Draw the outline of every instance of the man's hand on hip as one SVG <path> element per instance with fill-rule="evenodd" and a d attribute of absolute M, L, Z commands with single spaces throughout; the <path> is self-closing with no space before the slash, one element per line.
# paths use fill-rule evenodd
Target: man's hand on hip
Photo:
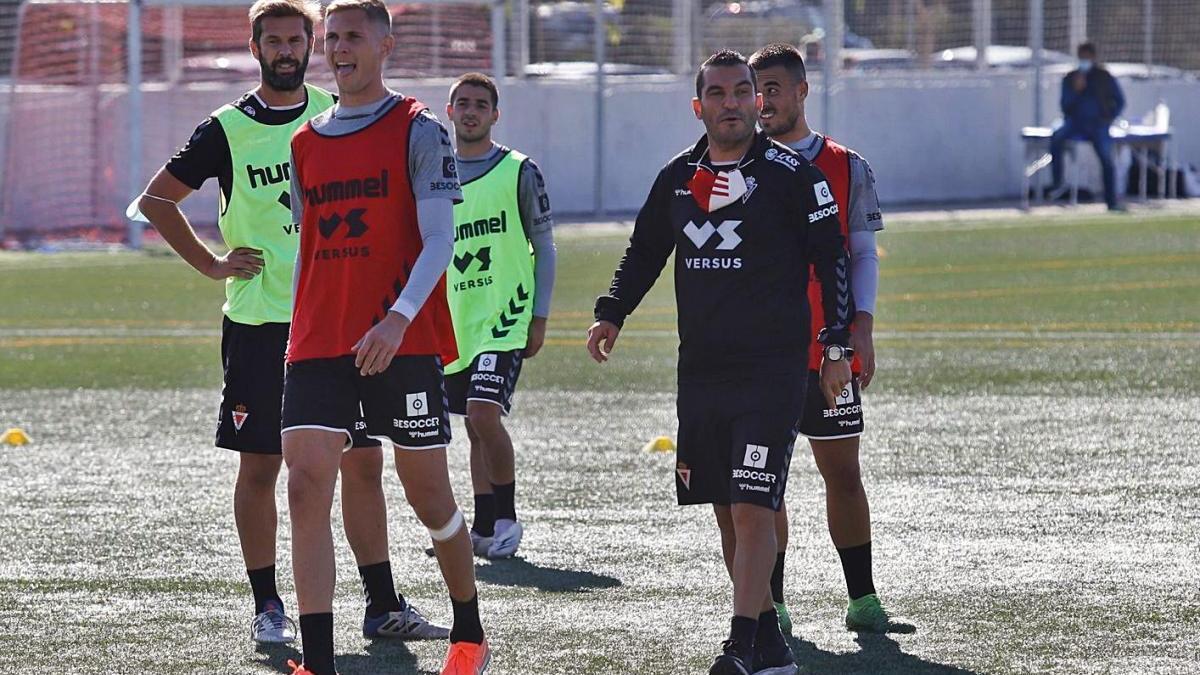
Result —
<path fill-rule="evenodd" d="M 204 272 L 206 276 L 216 280 L 222 280 L 229 277 L 235 277 L 245 280 L 251 279 L 261 272 L 265 263 L 263 259 L 261 250 L 243 247 L 239 247 L 230 251 L 223 256 L 215 257 L 208 269 Z"/>
<path fill-rule="evenodd" d="M 386 370 L 390 365 L 402 343 L 406 331 L 411 321 L 396 311 L 389 311 L 384 319 L 373 327 L 356 343 L 352 349 L 356 356 L 355 365 L 363 376 L 375 375 Z"/>

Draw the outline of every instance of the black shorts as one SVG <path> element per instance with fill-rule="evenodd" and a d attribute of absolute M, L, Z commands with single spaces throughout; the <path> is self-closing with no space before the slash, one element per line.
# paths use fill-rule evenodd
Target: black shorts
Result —
<path fill-rule="evenodd" d="M 446 376 L 446 388 L 448 395 L 450 413 L 458 415 L 466 415 L 468 401 L 483 401 L 500 406 L 505 416 L 510 412 L 514 393 L 523 362 L 523 350 L 513 350 L 501 352 L 486 352 L 479 354 L 465 370 Z"/>
<path fill-rule="evenodd" d="M 834 440 L 861 436 L 864 428 L 861 397 L 857 378 L 852 379 L 851 384 L 844 388 L 836 400 L 837 406 L 830 409 L 820 388 L 819 372 L 809 371 L 808 387 L 800 430 L 801 435 L 813 440 Z"/>
<path fill-rule="evenodd" d="M 285 352 L 289 333 L 289 323 L 273 323 L 250 325 L 234 322 L 227 317 L 223 320 L 221 349 L 224 381 L 215 446 L 253 454 L 281 454 L 281 412 L 283 400 Z M 353 447 L 377 447 L 381 444 L 359 432 L 354 437 Z"/>
<path fill-rule="evenodd" d="M 805 391 L 802 376 L 766 378 L 719 384 L 680 383 L 677 405 L 679 424 L 675 483 L 679 505 L 751 503 L 778 511 L 782 504 Z"/>
<path fill-rule="evenodd" d="M 383 373 L 364 378 L 355 366 L 353 356 L 299 361 L 287 365 L 284 386 L 283 411 L 283 432 L 298 429 L 319 429 L 344 432 L 349 442 L 358 428 L 370 438 L 391 440 L 398 448 L 417 450 L 444 447 L 450 442 L 451 434 L 440 357 L 429 355 L 397 356 Z"/>

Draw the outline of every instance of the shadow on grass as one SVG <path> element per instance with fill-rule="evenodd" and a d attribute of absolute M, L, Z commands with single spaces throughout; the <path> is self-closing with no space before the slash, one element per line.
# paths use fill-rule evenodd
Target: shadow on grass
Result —
<path fill-rule="evenodd" d="M 292 669 L 286 665 L 289 659 L 299 663 L 302 657 L 301 653 L 294 644 L 256 644 L 255 649 L 257 656 L 254 662 L 278 672 L 291 674 Z"/>
<path fill-rule="evenodd" d="M 838 653 L 821 650 L 814 643 L 791 636 L 785 636 L 799 665 L 799 673 L 843 673 L 876 675 L 880 673 L 910 673 L 922 675 L 979 675 L 976 671 L 930 661 L 903 652 L 898 643 L 887 635 L 859 633 L 855 639 L 861 651 L 850 653 Z"/>
<path fill-rule="evenodd" d="M 385 672 L 391 675 L 437 675 L 437 671 L 423 670 L 418 667 L 417 658 L 402 641 L 391 640 L 373 640 L 365 646 L 365 654 L 346 654 L 337 656 L 337 667 L 339 675 L 361 675 Z"/>
<path fill-rule="evenodd" d="M 513 558 L 491 562 L 490 564 L 476 564 L 476 579 L 497 585 L 506 586 L 530 587 L 543 591 L 565 593 L 584 593 L 592 590 L 618 587 L 622 585 L 620 580 L 610 576 L 583 571 L 538 566 L 520 558 Z"/>

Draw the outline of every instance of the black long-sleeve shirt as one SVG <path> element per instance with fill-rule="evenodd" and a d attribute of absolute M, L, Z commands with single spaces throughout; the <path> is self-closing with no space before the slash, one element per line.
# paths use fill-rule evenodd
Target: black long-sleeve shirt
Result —
<path fill-rule="evenodd" d="M 838 218 L 838 208 L 820 171 L 790 149 L 759 133 L 749 153 L 737 164 L 748 188 L 743 198 L 710 213 L 700 206 L 688 186 L 695 171 L 731 170 L 733 166 L 714 168 L 708 157 L 707 136 L 662 168 L 636 221 L 629 245 L 616 271 L 608 294 L 597 299 L 595 317 L 621 325 L 650 289 L 671 254 L 675 250 L 675 288 L 678 311 L 680 381 L 700 381 L 807 371 L 806 349 L 810 339 L 810 311 L 806 294 L 810 261 L 822 283 L 827 343 L 847 344 L 849 322 L 854 312 L 845 244 Z"/>

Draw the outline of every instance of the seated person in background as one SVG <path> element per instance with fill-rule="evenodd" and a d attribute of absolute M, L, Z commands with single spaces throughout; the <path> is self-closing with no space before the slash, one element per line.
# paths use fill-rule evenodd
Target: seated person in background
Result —
<path fill-rule="evenodd" d="M 1070 140 L 1090 141 L 1099 157 L 1102 168 L 1106 204 L 1110 210 L 1119 210 L 1115 185 L 1112 139 L 1109 134 L 1109 128 L 1114 119 L 1120 115 L 1125 105 L 1125 99 L 1117 81 L 1097 60 L 1097 52 L 1094 43 L 1086 42 L 1078 46 L 1079 67 L 1066 75 L 1062 83 L 1061 106 L 1064 117 L 1063 125 L 1053 133 L 1051 140 L 1052 170 L 1053 178 L 1052 194 L 1060 195 L 1063 189 L 1063 171 L 1062 156 L 1065 143 Z"/>

